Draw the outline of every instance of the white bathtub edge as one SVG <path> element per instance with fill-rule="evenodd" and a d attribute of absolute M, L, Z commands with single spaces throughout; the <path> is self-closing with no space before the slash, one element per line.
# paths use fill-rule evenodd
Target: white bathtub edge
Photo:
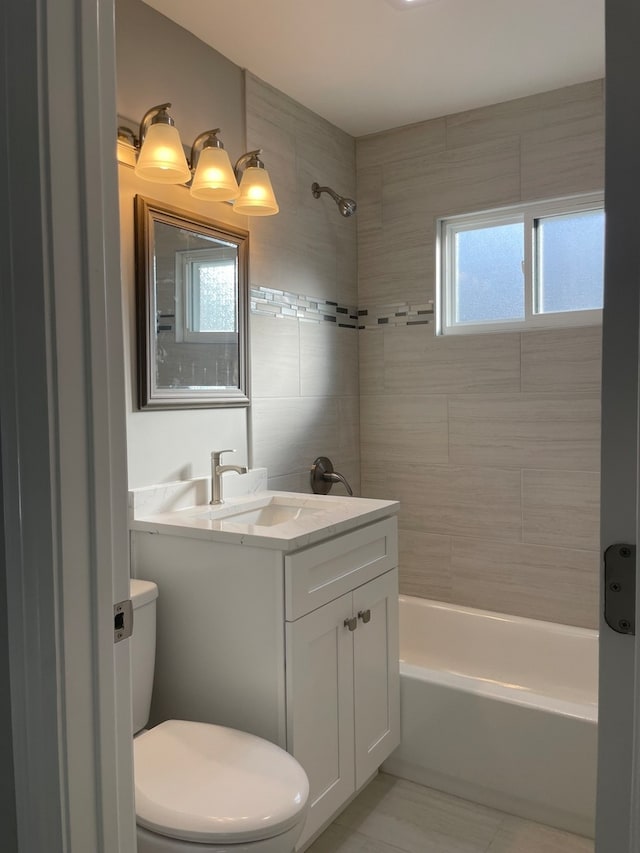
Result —
<path fill-rule="evenodd" d="M 400 676 L 446 685 L 453 689 L 504 702 L 521 705 L 544 711 L 548 711 L 587 722 L 597 723 L 597 704 L 574 702 L 544 695 L 469 676 L 437 670 L 411 664 L 400 660 Z"/>

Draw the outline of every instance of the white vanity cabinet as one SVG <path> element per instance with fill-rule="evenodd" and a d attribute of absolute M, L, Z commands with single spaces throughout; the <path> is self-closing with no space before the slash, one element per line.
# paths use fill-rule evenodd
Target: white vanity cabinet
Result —
<path fill-rule="evenodd" d="M 310 779 L 310 811 L 298 849 L 323 828 L 375 771 L 399 743 L 399 697 L 397 523 L 393 515 L 301 548 L 281 542 L 275 547 L 251 546 L 249 536 L 237 543 L 150 524 L 131 525 L 133 575 L 158 583 L 158 637 L 151 724 L 171 718 L 214 722 L 249 731 L 278 743 L 298 758 Z"/>
<path fill-rule="evenodd" d="M 311 837 L 373 775 L 384 760 L 399 743 L 399 710 L 397 596 L 397 569 L 393 569 L 329 603 L 286 625 L 287 747 L 307 771 L 310 781 L 310 811 L 305 830 L 305 838 Z"/>

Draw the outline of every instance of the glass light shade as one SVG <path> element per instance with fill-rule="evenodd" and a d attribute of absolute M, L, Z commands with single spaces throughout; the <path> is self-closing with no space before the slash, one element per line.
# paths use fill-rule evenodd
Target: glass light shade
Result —
<path fill-rule="evenodd" d="M 136 175 L 146 180 L 160 183 L 171 184 L 187 183 L 190 179 L 191 175 L 182 146 L 179 134 L 175 126 L 163 123 L 155 123 L 148 128 L 138 158 L 134 171 Z"/>
<path fill-rule="evenodd" d="M 268 173 L 265 169 L 249 165 L 245 170 L 240 185 L 240 196 L 234 204 L 234 211 L 240 214 L 255 216 L 265 216 L 277 214 L 279 209 Z"/>
<path fill-rule="evenodd" d="M 191 187 L 191 195 L 199 199 L 214 201 L 232 201 L 238 198 L 240 192 L 228 155 L 224 149 L 215 147 L 206 147 L 201 152 L 198 159 L 196 169 Z"/>

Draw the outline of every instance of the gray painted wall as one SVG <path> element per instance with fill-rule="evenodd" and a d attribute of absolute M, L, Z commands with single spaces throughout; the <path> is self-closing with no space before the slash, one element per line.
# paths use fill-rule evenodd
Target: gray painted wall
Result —
<path fill-rule="evenodd" d="M 147 109 L 159 103 L 172 102 L 171 112 L 184 144 L 189 146 L 201 131 L 221 127 L 220 136 L 233 162 L 245 151 L 244 84 L 242 70 L 186 31 L 138 0 L 119 0 L 116 4 L 117 70 L 118 114 L 138 123 Z M 193 199 L 185 187 L 159 185 L 136 178 L 131 167 L 120 164 L 121 244 L 127 378 L 127 444 L 130 487 L 206 475 L 210 472 L 210 452 L 215 449 L 237 448 L 236 464 L 247 464 L 249 453 L 247 434 L 247 410 L 242 408 L 154 412 L 136 410 L 135 275 L 133 229 L 133 199 L 137 193 L 221 222 L 247 228 L 247 218 L 234 213 L 229 205 L 203 203 Z"/>

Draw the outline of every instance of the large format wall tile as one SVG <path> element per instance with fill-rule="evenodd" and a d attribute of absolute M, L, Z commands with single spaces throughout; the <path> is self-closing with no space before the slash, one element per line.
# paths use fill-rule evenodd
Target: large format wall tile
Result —
<path fill-rule="evenodd" d="M 360 138 L 356 140 L 356 148 L 358 169 L 365 169 L 417 157 L 428 159 L 435 153 L 444 150 L 445 142 L 446 119 L 439 118 Z"/>
<path fill-rule="evenodd" d="M 399 581 L 400 593 L 438 600 L 452 601 L 451 564 L 451 537 L 419 531 L 401 528 L 399 539 L 399 562 L 400 568 Z"/>
<path fill-rule="evenodd" d="M 359 488 L 360 475 L 359 466 L 360 402 L 358 396 L 345 396 L 332 398 L 335 406 L 337 425 L 333 441 L 336 451 L 335 468 L 345 475 L 347 467 L 353 481 L 351 485 L 355 488 L 354 483 L 357 483 Z M 317 455 L 332 455 L 320 448 Z"/>
<path fill-rule="evenodd" d="M 357 178 L 357 220 L 358 238 L 361 239 L 365 233 L 378 232 L 382 229 L 382 186 L 383 172 L 381 167 L 376 166 L 368 168 L 359 168 Z"/>
<path fill-rule="evenodd" d="M 384 372 L 386 392 L 423 394 L 512 391 L 520 391 L 520 335 L 513 334 L 434 337 L 432 326 L 417 326 L 385 330 L 385 357 Z"/>
<path fill-rule="evenodd" d="M 391 229 L 398 220 L 415 220 L 426 224 L 432 217 L 460 213 L 512 203 L 520 199 L 520 142 L 518 137 L 447 150 L 424 159 L 417 158 L 397 161 L 383 170 L 383 226 Z"/>
<path fill-rule="evenodd" d="M 519 468 L 561 468 L 593 471 L 599 469 L 600 427 L 599 395 L 562 395 L 518 394 L 514 395 L 470 395 L 450 398 L 449 405 L 450 439 L 450 456 L 452 464 L 511 466 Z"/>
<path fill-rule="evenodd" d="M 311 491 L 310 484 L 310 475 L 308 470 L 295 473 L 268 477 L 268 487 L 270 490 L 295 492 L 302 493 L 308 493 Z"/>
<path fill-rule="evenodd" d="M 597 552 L 526 544 L 513 544 L 489 541 L 484 538 L 463 538 L 454 536 L 452 540 L 451 561 L 452 600 L 460 604 L 540 619 L 589 627 L 597 627 L 597 609 L 599 582 L 599 561 Z"/>
<path fill-rule="evenodd" d="M 449 147 L 464 145 L 521 134 L 552 126 L 603 114 L 603 80 L 588 82 L 452 115 L 446 118 L 446 142 Z"/>
<path fill-rule="evenodd" d="M 265 317 L 252 313 L 250 317 L 252 393 L 253 398 L 299 396 L 300 390 L 299 323 L 294 319 Z"/>
<path fill-rule="evenodd" d="M 536 470 L 524 470 L 523 475 L 522 503 L 523 507 L 524 542 L 561 546 L 599 551 L 599 497 L 600 475 L 595 472 L 556 470 L 552 471 Z"/>
<path fill-rule="evenodd" d="M 385 228 L 378 232 L 363 232 L 359 240 L 358 273 L 358 301 L 360 305 L 397 303 L 406 301 L 423 303 L 433 298 L 433 278 L 432 271 L 435 264 L 433 250 L 433 225 L 417 225 L 412 222 L 399 233 Z"/>
<path fill-rule="evenodd" d="M 602 188 L 603 167 L 603 81 L 598 80 L 367 137 L 357 142 L 358 181 L 362 197 L 362 218 L 358 223 L 358 282 L 360 307 L 375 309 L 359 334 L 363 494 L 400 499 L 400 573 L 408 592 L 576 624 L 597 623 L 596 580 L 599 446 L 600 328 L 594 327 L 436 337 L 434 321 L 418 326 L 395 326 L 392 306 L 435 299 L 436 218 Z M 451 569 L 444 555 L 434 556 L 450 536 L 457 545 L 457 564 Z M 473 540 L 481 557 L 472 571 L 470 554 L 462 560 L 463 540 Z M 559 587 L 557 599 L 550 592 L 556 565 Z M 385 324 L 381 306 L 388 306 L 392 323 Z M 379 329 L 371 328 L 379 313 L 383 320 Z M 495 542 L 507 543 L 498 554 Z"/>
<path fill-rule="evenodd" d="M 602 331 L 601 325 L 587 327 L 546 330 L 527 332 L 522 335 L 522 391 L 527 392 L 578 392 L 591 391 L 599 394 L 601 385 Z"/>
<path fill-rule="evenodd" d="M 314 200 L 310 187 L 314 180 L 348 196 L 355 195 L 355 140 L 282 93 L 247 72 L 246 78 L 247 140 L 251 148 L 261 147 L 280 206 L 278 216 L 251 219 L 251 285 L 335 302 L 342 307 L 357 305 L 357 220 L 341 217 L 333 201 L 325 195 Z M 358 351 L 357 330 L 339 328 L 330 321 L 307 322 L 291 317 L 278 319 L 251 314 L 252 347 L 252 406 L 250 412 L 253 440 L 253 465 L 268 467 L 271 484 L 286 489 L 309 491 L 309 468 L 317 455 L 329 455 L 357 492 L 360 480 L 359 461 Z"/>
<path fill-rule="evenodd" d="M 361 395 L 378 394 L 384 390 L 384 332 L 382 328 L 358 334 L 359 370 L 359 386 Z"/>
<path fill-rule="evenodd" d="M 423 301 L 434 299 L 436 216 L 486 207 L 509 203 L 519 199 L 520 189 L 519 156 L 519 140 L 515 138 L 453 150 L 436 151 L 428 157 L 402 158 L 383 167 L 379 185 L 380 199 L 374 200 L 375 184 L 363 177 L 367 189 L 365 219 L 359 230 L 358 285 L 360 304 L 408 301 Z M 367 212 L 376 210 L 375 219 L 366 219 Z M 372 227 L 379 217 L 380 227 Z"/>
<path fill-rule="evenodd" d="M 522 136 L 521 164 L 522 174 L 521 190 L 523 199 L 537 199 L 552 198 L 582 192 L 604 189 L 604 116 L 600 115 L 534 131 Z"/>
<path fill-rule="evenodd" d="M 361 430 L 361 455 L 368 460 L 378 460 L 383 466 L 392 466 L 399 462 L 410 463 L 415 460 L 422 464 L 445 464 L 449 461 L 448 442 L 447 399 L 443 396 L 396 395 L 392 396 L 362 396 L 360 408 Z"/>
<path fill-rule="evenodd" d="M 357 373 L 358 355 L 358 344 L 356 330 L 349 328 L 338 328 L 335 323 L 300 322 L 300 375 L 302 396 L 346 396 L 358 394 L 358 377 Z"/>
<path fill-rule="evenodd" d="M 286 398 L 265 398 L 256 400 L 252 408 L 252 424 L 254 455 L 253 466 L 258 467 L 267 467 L 270 477 L 275 477 L 308 471 L 314 459 L 320 455 L 330 456 L 336 469 L 343 472 L 348 463 L 354 471 L 357 458 L 357 438 L 359 423 L 357 398 L 313 397 Z"/>
<path fill-rule="evenodd" d="M 432 533 L 481 537 L 504 541 L 521 541 L 522 521 L 520 505 L 520 471 L 493 468 L 437 466 L 417 463 L 399 463 L 389 466 L 369 460 L 362 474 L 363 496 L 400 500 L 400 527 Z"/>
<path fill-rule="evenodd" d="M 356 283 L 356 222 L 340 217 L 333 202 L 324 195 L 319 201 L 312 197 L 311 185 L 314 180 L 338 188 L 343 195 L 355 195 L 355 143 L 353 139 L 312 112 L 250 74 L 246 74 L 247 136 L 250 148 L 261 148 L 281 208 L 277 217 L 254 218 L 251 222 L 251 276 L 255 284 L 338 301 L 355 301 Z"/>

